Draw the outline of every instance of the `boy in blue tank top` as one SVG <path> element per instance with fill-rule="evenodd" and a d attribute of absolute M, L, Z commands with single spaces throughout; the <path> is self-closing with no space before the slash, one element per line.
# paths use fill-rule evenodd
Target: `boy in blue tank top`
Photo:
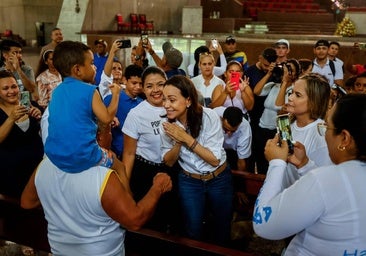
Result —
<path fill-rule="evenodd" d="M 111 104 L 107 108 L 103 102 L 96 86 L 93 84 L 96 72 L 93 60 L 93 54 L 90 48 L 83 43 L 70 41 L 62 41 L 55 49 L 53 59 L 54 65 L 63 77 L 63 82 L 53 91 L 52 98 L 48 107 L 49 114 L 48 121 L 48 136 L 45 142 L 45 153 L 52 163 L 65 172 L 73 173 L 77 173 L 97 165 L 111 168 L 117 171 L 124 176 L 124 165 L 116 157 L 112 152 L 98 145 L 96 137 L 99 122 L 102 126 L 109 126 L 116 114 L 121 87 L 116 84 L 111 84 L 110 87 L 112 94 Z"/>

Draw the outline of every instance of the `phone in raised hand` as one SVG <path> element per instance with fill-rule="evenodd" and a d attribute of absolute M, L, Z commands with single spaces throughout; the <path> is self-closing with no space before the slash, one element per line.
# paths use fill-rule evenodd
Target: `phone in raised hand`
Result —
<path fill-rule="evenodd" d="M 293 152 L 294 147 L 293 144 L 293 140 L 291 130 L 289 115 L 287 114 L 277 115 L 277 127 L 279 134 L 279 144 L 281 144 L 282 140 L 286 140 L 288 144 L 289 152 L 291 155 Z"/>
<path fill-rule="evenodd" d="M 29 91 L 22 91 L 20 97 L 20 105 L 24 106 L 25 107 L 29 110 L 31 108 L 30 95 Z"/>
<path fill-rule="evenodd" d="M 233 71 L 235 72 L 230 73 L 230 82 L 234 84 L 234 88 L 235 90 L 239 90 L 241 88 L 239 87 L 240 81 L 240 72 L 239 72 Z"/>

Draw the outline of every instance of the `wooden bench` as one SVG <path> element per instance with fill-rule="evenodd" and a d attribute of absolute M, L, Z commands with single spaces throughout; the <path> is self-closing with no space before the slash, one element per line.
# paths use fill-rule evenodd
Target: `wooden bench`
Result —
<path fill-rule="evenodd" d="M 187 255 L 214 256 L 218 255 L 253 256 L 253 254 L 248 253 L 238 250 L 223 247 L 208 243 L 187 238 L 180 236 L 171 235 L 148 229 L 142 229 L 138 231 L 127 231 L 125 243 L 126 247 L 126 256 L 137 256 L 157 253 L 160 255 Z M 50 248 L 47 237 L 47 223 L 44 217 L 43 211 L 41 208 L 30 210 L 21 209 L 19 200 L 5 195 L 0 194 L 0 239 L 11 241 L 23 245 L 29 246 L 39 251 L 50 252 Z"/>

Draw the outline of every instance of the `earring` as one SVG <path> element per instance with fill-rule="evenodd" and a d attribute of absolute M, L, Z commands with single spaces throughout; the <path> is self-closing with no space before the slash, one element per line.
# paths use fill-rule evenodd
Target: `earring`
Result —
<path fill-rule="evenodd" d="M 188 109 L 190 106 L 191 105 L 187 105 L 186 108 Z"/>
<path fill-rule="evenodd" d="M 343 147 L 339 145 L 338 145 L 337 149 L 340 151 L 344 151 L 346 147 L 344 145 Z"/>

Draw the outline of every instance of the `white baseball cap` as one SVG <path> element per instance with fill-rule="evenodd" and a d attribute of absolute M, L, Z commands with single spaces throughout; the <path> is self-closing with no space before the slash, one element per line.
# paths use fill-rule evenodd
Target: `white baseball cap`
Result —
<path fill-rule="evenodd" d="M 278 40 L 275 44 L 275 46 L 280 45 L 286 45 L 288 49 L 290 48 L 290 44 L 288 40 L 284 39 L 282 39 Z"/>

